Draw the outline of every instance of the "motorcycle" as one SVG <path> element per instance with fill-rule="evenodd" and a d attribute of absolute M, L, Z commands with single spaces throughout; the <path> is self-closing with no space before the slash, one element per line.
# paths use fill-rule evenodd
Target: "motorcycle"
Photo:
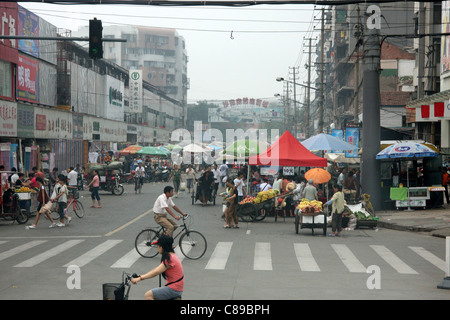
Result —
<path fill-rule="evenodd" d="M 111 175 L 101 176 L 100 178 L 99 189 L 105 191 L 112 192 L 112 194 L 117 195 L 122 195 L 124 192 L 124 188 L 122 184 L 120 184 L 120 178 L 119 174 L 115 173 L 117 174 Z"/>
<path fill-rule="evenodd" d="M 171 173 L 169 168 L 165 167 L 159 167 L 155 170 L 154 177 L 155 178 L 154 181 L 156 182 L 163 181 L 161 182 L 166 182 L 169 180 L 170 174 Z"/>

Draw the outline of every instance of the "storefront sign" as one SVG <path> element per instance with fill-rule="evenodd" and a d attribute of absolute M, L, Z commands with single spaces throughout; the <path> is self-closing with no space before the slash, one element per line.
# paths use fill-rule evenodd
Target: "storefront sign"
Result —
<path fill-rule="evenodd" d="M 36 130 L 46 130 L 46 116 L 44 115 L 36 114 Z"/>
<path fill-rule="evenodd" d="M 106 75 L 105 78 L 105 86 L 107 94 L 105 98 L 105 117 L 109 119 L 114 120 L 123 121 L 124 119 L 123 95 L 124 93 L 124 83 L 121 81 L 110 76 Z"/>
<path fill-rule="evenodd" d="M 38 102 L 38 91 L 39 81 L 38 77 L 39 71 L 39 63 L 35 60 L 19 54 L 18 62 L 17 67 L 17 96 L 18 100 L 33 102 Z"/>
<path fill-rule="evenodd" d="M 34 136 L 34 108 L 33 106 L 25 105 L 19 103 L 18 106 L 17 132 L 19 138 L 33 138 Z"/>
<path fill-rule="evenodd" d="M 48 139 L 73 139 L 73 124 L 72 113 L 69 112 L 46 108 L 35 107 L 36 119 L 36 123 L 35 138 Z M 43 123 L 45 120 L 45 129 L 43 130 L 44 125 Z M 39 119 L 39 125 L 38 122 L 38 117 Z"/>
<path fill-rule="evenodd" d="M 0 35 L 5 36 L 17 36 L 17 3 L 11 3 L 5 2 L 0 7 Z M 8 61 L 17 64 L 18 55 L 17 44 L 17 40 L 13 39 L 0 39 L 0 60 Z"/>
<path fill-rule="evenodd" d="M 0 136 L 15 137 L 17 136 L 17 105 L 16 103 L 0 100 Z"/>
<path fill-rule="evenodd" d="M 355 127 L 347 127 L 345 130 L 345 136 L 346 142 L 359 147 L 359 128 Z M 359 156 L 359 149 L 355 149 L 357 150 L 347 151 L 345 152 L 345 156 L 348 158 L 358 158 Z"/>

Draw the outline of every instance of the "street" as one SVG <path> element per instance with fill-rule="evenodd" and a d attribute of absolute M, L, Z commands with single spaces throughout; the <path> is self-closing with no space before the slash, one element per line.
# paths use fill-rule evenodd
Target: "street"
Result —
<path fill-rule="evenodd" d="M 240 229 L 223 229 L 221 197 L 214 206 L 202 207 L 199 202 L 192 206 L 190 194 L 182 192 L 174 201 L 183 211 L 192 215 L 192 229 L 200 231 L 208 241 L 207 253 L 199 260 L 189 260 L 181 255 L 185 276 L 184 300 L 276 300 L 361 299 L 365 300 L 388 299 L 450 299 L 450 291 L 435 288 L 445 276 L 445 240 L 423 234 L 381 229 L 363 229 L 343 232 L 343 237 L 324 237 L 319 230 L 313 236 L 310 229 L 303 229 L 295 234 L 293 218 L 279 218 L 276 223 L 273 216 L 256 223 L 240 223 Z M 116 196 L 101 192 L 102 208 L 90 208 L 90 193 L 83 191 L 81 200 L 86 210 L 85 217 L 81 219 L 74 217 L 69 227 L 48 229 L 49 222 L 42 217 L 36 229 L 27 231 L 24 225 L 0 221 L 0 268 L 2 272 L 0 279 L 0 300 L 24 299 L 53 300 L 102 300 L 102 283 L 121 283 L 122 272 L 142 274 L 159 265 L 160 257 L 148 259 L 138 256 L 134 248 L 135 236 L 145 226 L 156 226 L 151 209 L 154 201 L 166 184 L 151 183 L 144 185 L 142 193 L 135 195 L 131 185 L 126 185 L 124 195 Z M 142 300 L 146 291 L 160 285 L 157 277 L 132 286 L 129 300 Z"/>

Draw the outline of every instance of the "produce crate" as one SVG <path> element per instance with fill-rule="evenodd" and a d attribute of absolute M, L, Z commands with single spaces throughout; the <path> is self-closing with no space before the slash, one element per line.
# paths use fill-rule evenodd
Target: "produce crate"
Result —
<path fill-rule="evenodd" d="M 31 200 L 31 192 L 17 192 L 19 193 L 15 193 L 18 195 L 20 201 L 21 200 Z"/>
<path fill-rule="evenodd" d="M 356 228 L 364 227 L 371 228 L 373 228 L 372 229 L 377 227 L 378 220 L 357 220 Z"/>

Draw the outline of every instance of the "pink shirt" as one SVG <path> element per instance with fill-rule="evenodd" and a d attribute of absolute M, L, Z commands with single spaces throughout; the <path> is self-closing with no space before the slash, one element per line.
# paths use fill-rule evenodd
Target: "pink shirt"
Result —
<path fill-rule="evenodd" d="M 98 175 L 95 175 L 93 179 L 94 183 L 93 181 L 93 187 L 99 187 L 99 179 Z"/>
<path fill-rule="evenodd" d="M 179 280 L 182 276 L 183 278 L 183 268 L 181 262 L 178 257 L 175 253 L 171 253 L 173 254 L 170 254 L 170 261 L 166 261 L 166 265 L 168 268 L 165 272 L 167 282 L 165 284 L 170 283 Z M 184 279 L 183 279 L 179 281 L 168 285 L 171 289 L 178 291 L 184 291 Z"/>

